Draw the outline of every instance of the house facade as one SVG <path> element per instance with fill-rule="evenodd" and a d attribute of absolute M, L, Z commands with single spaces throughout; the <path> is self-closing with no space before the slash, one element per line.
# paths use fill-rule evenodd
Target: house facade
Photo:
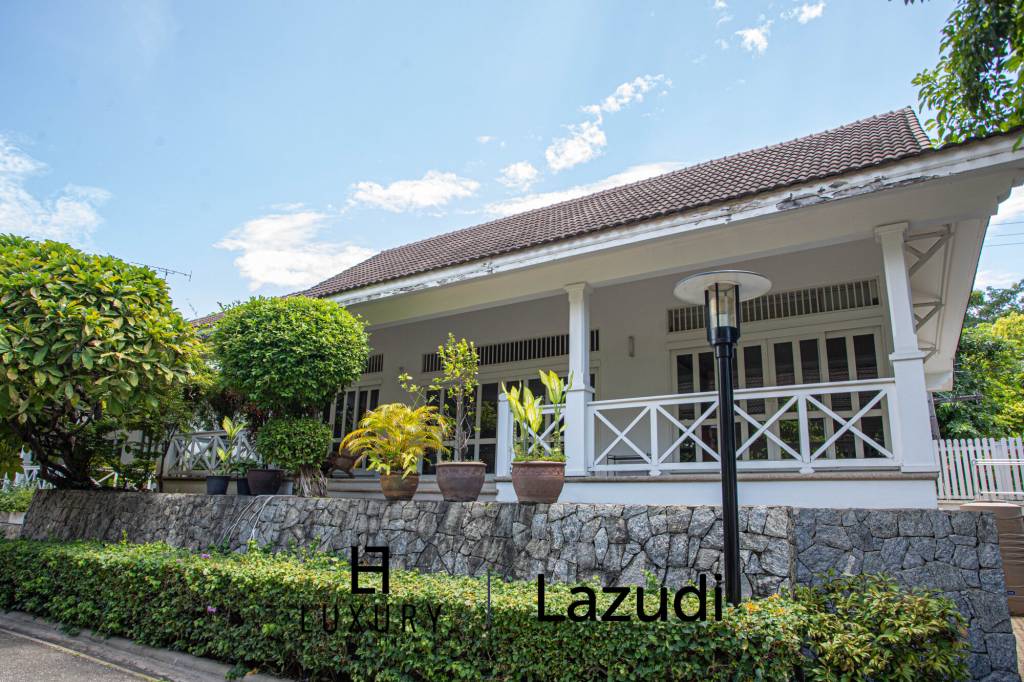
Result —
<path fill-rule="evenodd" d="M 368 321 L 373 354 L 361 381 L 347 388 L 325 412 L 339 441 L 366 409 L 382 402 L 409 400 L 396 380 L 405 371 L 424 384 L 439 370 L 435 350 L 449 332 L 473 340 L 480 350 L 480 379 L 471 456 L 488 463 L 488 496 L 510 501 L 511 419 L 499 385 L 522 381 L 539 392 L 538 369 L 573 377 L 564 414 L 567 481 L 561 501 L 714 504 L 720 500 L 717 401 L 713 352 L 705 338 L 703 311 L 673 298 L 673 286 L 683 277 L 706 270 L 737 269 L 757 272 L 772 280 L 771 292 L 745 304 L 734 373 L 740 504 L 842 507 L 936 507 L 936 466 L 929 393 L 951 388 L 954 356 L 988 221 L 1012 188 L 1024 179 L 1024 155 L 1013 151 L 1015 135 L 997 136 L 933 150 L 911 109 L 903 109 L 800 139 L 683 169 L 658 177 L 389 250 L 302 293 L 336 300 Z M 371 494 L 373 481 L 358 477 L 332 481 L 333 494 Z"/>

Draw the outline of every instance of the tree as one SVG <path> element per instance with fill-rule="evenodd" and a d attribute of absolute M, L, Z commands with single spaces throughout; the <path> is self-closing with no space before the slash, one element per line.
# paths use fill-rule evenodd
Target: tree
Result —
<path fill-rule="evenodd" d="M 984 291 L 976 290 L 971 293 L 964 322 L 964 328 L 971 327 L 983 322 L 992 323 L 999 318 L 1012 312 L 1024 312 L 1024 280 L 1005 288 L 987 287 Z"/>
<path fill-rule="evenodd" d="M 932 69 L 927 69 L 916 75 L 912 83 L 919 87 L 920 106 L 936 111 L 935 117 L 927 122 L 927 126 L 936 131 L 941 142 L 954 143 L 996 132 L 1006 132 L 1024 124 L 1024 0 L 959 0 L 942 31 L 939 63 Z"/>
<path fill-rule="evenodd" d="M 160 405 L 162 396 L 182 389 L 199 365 L 200 343 L 191 327 L 173 307 L 165 283 L 147 268 L 131 265 L 113 257 L 87 254 L 60 242 L 39 242 L 11 235 L 0 235 L 0 368 L 6 380 L 0 395 L 0 424 L 30 450 L 40 464 L 40 477 L 62 488 L 94 488 L 89 468 L 108 429 L 126 426 Z"/>
<path fill-rule="evenodd" d="M 226 310 L 210 336 L 214 360 L 226 385 L 271 415 L 266 427 L 276 418 L 316 417 L 333 395 L 361 375 L 369 352 L 368 337 L 362 322 L 333 301 L 295 296 L 287 298 L 256 298 Z M 324 496 L 326 488 L 319 465 L 328 454 L 325 449 L 318 458 L 298 461 L 291 454 L 313 452 L 314 448 L 295 444 L 281 462 L 297 466 L 300 492 Z M 290 420 L 274 430 L 279 443 L 284 429 L 294 427 L 294 438 L 314 440 L 315 432 L 299 420 Z M 274 453 L 260 452 L 273 461 Z"/>
<path fill-rule="evenodd" d="M 936 412 L 943 438 L 969 438 L 1015 436 L 1020 434 L 1024 428 L 1024 314 L 1013 312 L 993 323 L 981 323 L 963 330 L 956 358 L 953 391 L 936 394 Z"/>

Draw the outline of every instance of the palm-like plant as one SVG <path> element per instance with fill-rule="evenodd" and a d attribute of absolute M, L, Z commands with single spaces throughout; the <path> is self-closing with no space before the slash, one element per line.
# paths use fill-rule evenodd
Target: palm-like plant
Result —
<path fill-rule="evenodd" d="M 426 405 L 416 408 L 400 403 L 390 403 L 381 405 L 367 413 L 359 423 L 359 428 L 348 434 L 339 445 L 339 450 L 346 449 L 358 456 L 356 463 L 366 460 L 368 468 L 383 475 L 391 475 L 393 469 L 401 469 L 403 478 L 416 472 L 418 462 L 430 451 L 443 452 L 445 439 L 448 429 L 447 422 L 434 406 Z"/>
<path fill-rule="evenodd" d="M 232 473 L 237 463 L 236 458 L 236 451 L 237 441 L 240 435 L 246 426 L 244 420 L 240 420 L 235 422 L 225 415 L 222 422 L 222 428 L 225 432 L 228 447 L 226 449 L 221 447 L 216 447 L 217 465 L 215 473 L 219 475 L 228 475 Z"/>

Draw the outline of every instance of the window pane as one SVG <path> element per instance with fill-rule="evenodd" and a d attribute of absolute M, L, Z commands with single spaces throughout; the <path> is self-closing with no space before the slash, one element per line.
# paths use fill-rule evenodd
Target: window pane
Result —
<path fill-rule="evenodd" d="M 479 461 L 485 462 L 485 473 L 489 473 L 493 474 L 495 471 L 495 451 L 496 446 L 493 444 L 480 444 L 479 449 Z"/>
<path fill-rule="evenodd" d="M 694 393 L 693 354 L 685 353 L 676 356 L 677 392 L 680 394 Z M 678 409 L 678 415 L 679 419 L 694 419 L 694 407 L 691 403 L 690 405 L 680 405 Z"/>
<path fill-rule="evenodd" d="M 859 379 L 873 379 L 878 377 L 878 367 L 874 335 L 872 334 L 853 336 L 853 343 L 857 377 Z"/>
<path fill-rule="evenodd" d="M 342 430 L 339 435 L 346 434 L 354 429 L 355 422 L 357 393 L 354 391 L 348 391 L 346 394 L 346 400 L 345 415 L 342 426 Z"/>
<path fill-rule="evenodd" d="M 821 381 L 821 376 L 818 343 L 818 339 L 806 339 L 799 342 L 802 377 L 802 384 L 818 383 Z"/>
<path fill-rule="evenodd" d="M 764 379 L 761 346 L 749 346 L 742 349 L 743 353 L 745 380 L 745 388 L 759 388 L 764 386 Z"/>
<path fill-rule="evenodd" d="M 715 378 L 714 353 L 709 351 L 700 353 L 699 358 L 699 370 L 700 392 L 716 391 Z"/>
<path fill-rule="evenodd" d="M 496 415 L 498 392 L 498 383 L 490 383 L 481 385 L 480 416 L 480 438 L 496 438 Z"/>
<path fill-rule="evenodd" d="M 743 357 L 745 381 L 744 388 L 760 388 L 764 386 L 764 376 L 761 346 L 748 346 L 743 348 Z M 746 402 L 745 408 L 748 414 L 765 414 L 765 400 L 751 400 Z"/>
<path fill-rule="evenodd" d="M 828 366 L 829 382 L 849 381 L 850 377 L 849 363 L 845 336 L 826 339 L 826 350 Z M 835 411 L 850 410 L 852 406 L 852 394 L 832 394 L 831 399 L 831 406 Z M 850 449 L 842 443 L 837 443 L 847 453 Z M 848 434 L 844 434 L 839 441 L 845 441 Z"/>
<path fill-rule="evenodd" d="M 773 351 L 775 363 L 777 385 L 792 385 L 796 383 L 795 378 L 795 371 L 792 342 L 782 342 L 773 344 Z"/>

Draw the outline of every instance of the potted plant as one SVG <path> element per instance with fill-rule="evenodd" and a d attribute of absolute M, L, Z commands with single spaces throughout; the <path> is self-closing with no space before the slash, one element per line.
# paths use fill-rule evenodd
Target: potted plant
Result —
<path fill-rule="evenodd" d="M 457 341 L 450 332 L 445 343 L 437 348 L 442 370 L 440 376 L 435 378 L 426 390 L 410 383 L 411 378 L 407 373 L 398 377 L 404 389 L 416 395 L 425 403 L 425 390 L 437 392 L 444 390 L 445 396 L 442 409 L 453 441 L 450 461 L 442 461 L 439 454 L 436 470 L 436 481 L 445 501 L 474 501 L 479 497 L 485 478 L 486 465 L 482 462 L 466 459 L 474 422 L 473 408 L 478 380 L 478 355 L 474 343 L 463 338 Z"/>
<path fill-rule="evenodd" d="M 546 448 L 541 435 L 544 429 L 543 398 L 534 395 L 527 386 L 521 390 L 517 386 L 507 389 L 503 384 L 502 389 L 508 400 L 514 423 L 512 478 L 513 487 L 520 502 L 549 503 L 556 502 L 564 486 L 565 457 L 562 442 L 563 427 L 562 416 L 565 402 L 566 384 L 553 371 L 546 373 L 541 370 L 540 377 L 552 407 L 551 414 L 550 443 Z"/>
<path fill-rule="evenodd" d="M 326 497 L 326 488 L 318 484 L 324 477 L 307 475 L 313 468 L 318 473 L 331 448 L 332 438 L 330 427 L 315 417 L 301 416 L 271 417 L 259 432 L 257 439 L 257 448 L 262 457 L 276 465 L 278 469 L 260 470 L 250 470 L 247 475 L 252 494 L 275 494 L 282 483 L 284 470 L 298 474 L 295 482 L 300 495 L 310 497 Z M 275 472 L 274 476 L 264 472 Z"/>
<path fill-rule="evenodd" d="M 208 475 L 206 479 L 207 495 L 222 495 L 226 494 L 229 483 L 232 479 L 232 475 L 235 462 L 235 442 L 244 427 L 244 422 L 234 423 L 229 417 L 225 416 L 222 421 L 222 427 L 226 434 L 226 448 L 218 446 L 215 451 L 216 459 L 216 466 Z"/>
<path fill-rule="evenodd" d="M 382 492 L 388 500 L 411 500 L 419 484 L 418 465 L 428 451 L 443 452 L 447 428 L 443 415 L 439 414 L 436 407 L 427 405 L 413 407 L 400 403 L 388 403 L 368 412 L 359 423 L 359 427 L 347 435 L 339 445 L 339 449 L 346 449 L 357 455 L 357 463 L 366 459 L 369 470 L 379 472 Z"/>
<path fill-rule="evenodd" d="M 220 424 L 225 432 L 226 448 L 218 447 L 216 451 L 217 461 L 217 467 L 212 475 L 207 477 L 207 493 L 217 495 L 225 494 L 230 480 L 236 480 L 236 492 L 239 488 L 238 475 L 240 468 L 244 477 L 246 463 L 237 457 L 237 442 L 246 425 L 243 419 L 236 422 L 226 415 Z"/>

